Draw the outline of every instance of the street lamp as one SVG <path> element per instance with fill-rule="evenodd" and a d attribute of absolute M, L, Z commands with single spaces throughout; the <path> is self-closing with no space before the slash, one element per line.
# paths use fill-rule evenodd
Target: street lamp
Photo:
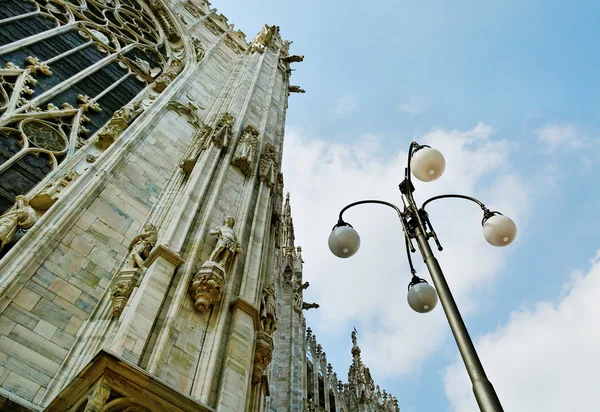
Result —
<path fill-rule="evenodd" d="M 475 202 L 483 211 L 482 225 L 484 238 L 493 246 L 506 246 L 516 238 L 517 228 L 513 221 L 499 212 L 491 211 L 480 201 L 469 196 L 454 194 L 439 195 L 426 200 L 419 209 L 413 197 L 414 187 L 411 181 L 411 172 L 418 179 L 425 182 L 436 180 L 443 174 L 445 167 L 445 159 L 439 151 L 428 146 L 412 142 L 408 154 L 408 164 L 405 170 L 405 178 L 399 186 L 403 204 L 403 210 L 391 203 L 378 200 L 364 200 L 349 204 L 340 211 L 338 223 L 334 226 L 328 241 L 330 250 L 338 257 L 345 258 L 352 256 L 358 251 L 360 244 L 360 237 L 354 228 L 342 219 L 343 213 L 351 207 L 362 204 L 381 204 L 393 208 L 397 213 L 403 228 L 407 257 L 412 276 L 408 289 L 407 299 L 410 307 L 418 313 L 427 313 L 434 309 L 438 301 L 438 295 L 470 378 L 478 405 L 482 412 L 502 412 L 503 409 L 492 385 L 488 379 L 438 262 L 429 244 L 429 238 L 433 239 L 439 251 L 444 250 L 432 226 L 425 208 L 428 203 L 443 198 L 459 198 Z M 416 250 L 413 244 L 414 238 L 433 281 L 435 288 L 416 275 L 411 256 Z"/>

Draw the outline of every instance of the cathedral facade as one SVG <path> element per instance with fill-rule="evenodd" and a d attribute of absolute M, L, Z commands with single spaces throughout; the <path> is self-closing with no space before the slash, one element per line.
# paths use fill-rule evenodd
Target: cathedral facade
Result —
<path fill-rule="evenodd" d="M 289 95 L 305 91 L 290 83 L 291 66 L 304 58 L 290 53 L 291 42 L 282 39 L 277 26 L 264 26 L 250 42 L 205 0 L 5 0 L 0 3 L 0 411 L 89 411 L 398 411 L 397 400 L 375 386 L 353 333 L 352 360 L 347 383 L 341 382 L 306 323 L 302 312 L 319 306 L 305 301 L 301 248 L 295 245 L 289 195 L 285 197 L 281 161 Z"/>

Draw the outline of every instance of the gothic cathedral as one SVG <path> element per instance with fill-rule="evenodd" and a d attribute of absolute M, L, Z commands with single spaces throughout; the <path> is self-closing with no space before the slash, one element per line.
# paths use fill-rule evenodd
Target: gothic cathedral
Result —
<path fill-rule="evenodd" d="M 291 65 L 302 62 L 303 56 L 290 54 L 290 41 L 281 40 L 278 26 L 264 26 L 250 42 L 205 0 L 1 0 L 0 5 L 0 411 L 140 412 L 169 411 L 345 411 L 399 411 L 397 400 L 374 384 L 368 368 L 362 363 L 355 333 L 347 384 L 339 380 L 303 316 L 303 311 L 319 306 L 305 301 L 301 248 L 295 245 L 289 194 L 285 196 L 281 163 L 288 96 L 305 91 L 290 83 Z"/>

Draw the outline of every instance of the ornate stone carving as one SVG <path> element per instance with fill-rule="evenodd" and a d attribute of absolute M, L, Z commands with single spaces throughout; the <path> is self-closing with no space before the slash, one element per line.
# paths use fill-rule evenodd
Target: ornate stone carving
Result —
<path fill-rule="evenodd" d="M 95 144 L 102 149 L 106 149 L 126 130 L 129 125 L 144 109 L 142 105 L 142 101 L 133 102 L 128 104 L 116 112 L 106 125 L 98 132 L 98 139 Z"/>
<path fill-rule="evenodd" d="M 156 243 L 157 239 L 157 228 L 152 224 L 146 224 L 144 227 L 144 232 L 133 239 L 129 247 L 129 253 L 126 264 L 126 268 L 142 268 L 145 260 L 149 255 Z"/>
<path fill-rule="evenodd" d="M 299 86 L 291 85 L 288 89 L 289 93 L 305 93 L 305 90 L 303 89 Z"/>
<path fill-rule="evenodd" d="M 77 102 L 80 103 L 79 106 L 84 112 L 91 111 L 98 113 L 103 111 L 102 110 L 99 104 L 91 99 L 89 96 L 85 95 L 78 94 L 77 97 Z"/>
<path fill-rule="evenodd" d="M 15 197 L 16 201 L 14 207 L 5 213 L 0 218 L 0 250 L 11 241 L 18 228 L 27 229 L 33 226 L 37 221 L 37 217 L 35 211 L 29 204 L 27 197 L 20 195 Z"/>
<path fill-rule="evenodd" d="M 228 215 L 224 220 L 224 225 L 216 228 L 210 231 L 209 234 L 217 236 L 218 240 L 214 249 L 210 256 L 209 260 L 218 264 L 223 267 L 226 267 L 227 263 L 234 258 L 235 255 L 243 253 L 243 250 L 238 246 L 240 246 L 233 228 L 235 224 L 235 219 Z"/>
<path fill-rule="evenodd" d="M 282 61 L 286 63 L 298 62 L 302 62 L 304 60 L 304 56 L 302 55 L 290 55 L 292 56 L 288 56 L 281 58 Z"/>
<path fill-rule="evenodd" d="M 252 170 L 252 166 L 256 153 L 258 142 L 259 131 L 253 126 L 248 124 L 244 130 L 242 135 L 237 145 L 237 147 L 232 160 L 232 164 L 240 169 L 244 175 L 248 176 Z"/>
<path fill-rule="evenodd" d="M 211 307 L 221 299 L 222 291 L 224 284 L 225 271 L 222 266 L 214 262 L 206 261 L 201 267 L 192 280 L 189 288 L 189 292 L 192 298 L 195 307 L 199 312 L 204 313 Z"/>
<path fill-rule="evenodd" d="M 265 25 L 250 44 L 250 53 L 254 53 L 256 52 L 263 53 L 269 46 L 274 36 L 279 33 L 279 26 L 271 26 Z"/>
<path fill-rule="evenodd" d="M 107 376 L 103 376 L 94 387 L 88 397 L 88 402 L 85 408 L 84 412 L 101 412 L 110 396 L 112 386 L 114 382 L 113 378 Z"/>
<path fill-rule="evenodd" d="M 263 290 L 262 294 L 260 314 L 261 324 L 262 330 L 271 336 L 277 328 L 276 303 L 275 292 L 275 288 L 274 284 L 271 284 Z"/>
<path fill-rule="evenodd" d="M 186 0 L 183 4 L 183 7 L 194 17 L 199 18 L 204 14 L 200 8 L 194 2 L 190 0 Z"/>
<path fill-rule="evenodd" d="M 275 222 L 281 222 L 283 215 L 283 191 L 284 185 L 283 178 L 283 174 L 279 173 L 277 177 L 277 182 L 275 186 L 275 189 L 273 193 L 273 218 Z M 277 247 L 279 247 L 279 239 L 277 239 Z"/>
<path fill-rule="evenodd" d="M 273 187 L 277 180 L 277 176 L 279 169 L 277 159 L 277 153 L 274 147 L 269 143 L 267 143 L 261 158 L 259 166 L 259 175 L 261 180 L 269 187 Z"/>
<path fill-rule="evenodd" d="M 153 0 L 149 2 L 152 10 L 153 10 L 161 26 L 165 32 L 169 41 L 174 42 L 178 42 L 180 38 L 179 34 L 176 29 L 176 26 L 172 20 L 171 16 L 160 1 Z"/>
<path fill-rule="evenodd" d="M 120 271 L 117 276 L 115 281 L 111 287 L 112 312 L 113 316 L 118 317 L 120 316 L 127 303 L 133 291 L 142 272 L 142 269 L 131 268 L 127 268 Z"/>
<path fill-rule="evenodd" d="M 302 310 L 316 309 L 320 307 L 320 305 L 315 303 L 309 303 L 303 302 L 302 305 Z"/>
<path fill-rule="evenodd" d="M 179 75 L 183 69 L 184 65 L 182 60 L 175 59 L 171 61 L 169 66 L 156 80 L 153 84 L 153 90 L 160 93 L 165 90 L 168 85 Z"/>
<path fill-rule="evenodd" d="M 217 123 L 211 136 L 207 144 L 214 143 L 216 147 L 222 148 L 227 147 L 230 141 L 231 131 L 233 123 L 233 118 L 230 113 L 225 113 Z"/>
<path fill-rule="evenodd" d="M 204 148 L 205 145 L 213 130 L 210 126 L 205 125 L 202 129 L 198 130 L 192 139 L 192 142 L 184 154 L 182 162 L 179 165 L 185 175 L 190 175 L 197 161 L 198 157 Z"/>
<path fill-rule="evenodd" d="M 64 175 L 57 177 L 46 184 L 46 185 L 43 189 L 30 199 L 29 204 L 37 209 L 44 210 L 48 209 L 57 201 L 60 194 L 64 189 L 76 180 L 80 175 L 74 171 L 68 170 Z"/>
<path fill-rule="evenodd" d="M 35 74 L 40 73 L 49 76 L 53 74 L 48 65 L 41 61 L 36 57 L 28 56 L 25 60 L 26 64 L 26 68 L 30 70 L 31 73 Z"/>
<path fill-rule="evenodd" d="M 256 341 L 254 363 L 252 374 L 252 383 L 254 384 L 259 383 L 264 372 L 272 359 L 273 344 L 273 340 L 265 331 L 257 331 Z"/>
<path fill-rule="evenodd" d="M 193 37 L 192 44 L 193 42 L 194 49 L 196 53 L 196 61 L 199 62 L 204 58 L 205 52 L 204 47 L 200 39 L 196 37 Z"/>

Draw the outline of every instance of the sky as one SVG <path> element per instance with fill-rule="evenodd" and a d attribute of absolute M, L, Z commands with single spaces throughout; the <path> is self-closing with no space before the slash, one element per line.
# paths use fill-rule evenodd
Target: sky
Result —
<path fill-rule="evenodd" d="M 401 204 L 397 186 L 402 179 L 409 143 L 414 140 L 441 150 L 447 162 L 444 176 L 432 183 L 415 182 L 417 203 L 437 194 L 460 193 L 475 196 L 491 208 L 512 217 L 519 229 L 516 241 L 505 249 L 487 245 L 481 233 L 481 211 L 476 205 L 458 200 L 440 200 L 428 206 L 429 216 L 445 250 L 436 253 L 490 379 L 506 411 L 599 411 L 597 372 L 600 368 L 600 330 L 597 319 L 600 312 L 600 199 L 597 180 L 600 169 L 600 58 L 597 52 L 599 3 L 590 1 L 477 0 L 379 0 L 368 2 L 331 0 L 214 0 L 212 4 L 251 39 L 265 23 L 279 25 L 283 39 L 292 40 L 291 53 L 305 55 L 305 62 L 293 64 L 292 83 L 306 89 L 306 94 L 291 94 L 288 110 L 283 165 L 286 190 L 290 192 L 297 244 L 303 246 L 304 278 L 311 284 L 304 298 L 321 306 L 304 314 L 338 375 L 345 381 L 351 360 L 350 332 L 356 326 L 363 359 L 377 383 L 398 398 L 402 412 L 445 411 L 478 411 L 469 382 L 441 306 L 426 315 L 413 312 L 405 301 L 409 277 L 400 225 L 393 211 L 374 205 L 353 208 L 343 216 L 361 235 L 361 249 L 350 259 L 338 259 L 328 251 L 327 238 L 341 208 L 352 201 L 375 198 Z M 413 257 L 420 277 L 431 279 L 417 253 Z"/>

